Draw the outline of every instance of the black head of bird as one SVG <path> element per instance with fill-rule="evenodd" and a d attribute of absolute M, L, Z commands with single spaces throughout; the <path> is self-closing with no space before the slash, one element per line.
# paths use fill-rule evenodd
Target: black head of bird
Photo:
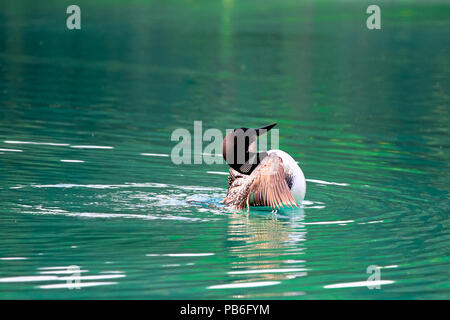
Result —
<path fill-rule="evenodd" d="M 252 173 L 253 171 L 267 155 L 267 151 L 258 152 L 256 147 L 257 137 L 271 130 L 277 123 L 274 123 L 257 129 L 243 127 L 235 129 L 227 134 L 223 140 L 222 149 L 222 155 L 229 166 L 240 173 L 248 175 Z"/>

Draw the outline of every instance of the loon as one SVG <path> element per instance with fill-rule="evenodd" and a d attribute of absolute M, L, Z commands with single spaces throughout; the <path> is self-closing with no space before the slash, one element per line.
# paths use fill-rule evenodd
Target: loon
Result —
<path fill-rule="evenodd" d="M 222 142 L 222 156 L 230 167 L 228 179 L 228 193 L 221 203 L 234 209 L 241 210 L 245 209 L 249 210 L 251 206 L 266 206 L 276 210 L 286 207 L 300 207 L 306 192 L 306 181 L 302 171 L 294 159 L 284 151 L 276 150 L 257 152 L 256 147 L 257 137 L 272 129 L 277 123 L 273 123 L 267 126 L 255 129 L 247 128 L 237 128 L 227 134 Z"/>

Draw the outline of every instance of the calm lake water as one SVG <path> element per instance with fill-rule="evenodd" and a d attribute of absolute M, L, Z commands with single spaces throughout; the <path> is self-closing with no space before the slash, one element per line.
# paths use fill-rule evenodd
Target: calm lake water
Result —
<path fill-rule="evenodd" d="M 450 7 L 447 1 L 419 1 L 379 2 L 382 9 L 382 30 L 367 30 L 365 2 L 307 2 L 278 0 L 260 2 L 196 1 L 77 1 L 82 13 L 82 30 L 70 31 L 66 28 L 66 5 L 57 1 L 5 1 L 0 12 L 0 299 L 344 299 L 450 299 L 449 264 L 449 167 Z M 272 214 L 268 211 L 234 212 L 219 205 L 227 190 L 227 164 L 173 164 L 169 155 L 176 143 L 169 138 L 174 129 L 185 128 L 192 132 L 194 121 L 202 121 L 203 128 L 257 127 L 278 121 L 280 148 L 297 159 L 308 181 L 304 208 Z M 368 289 L 368 266 L 378 266 L 381 288 Z M 68 290 L 71 273 L 67 266 L 80 267 L 81 289 Z"/>

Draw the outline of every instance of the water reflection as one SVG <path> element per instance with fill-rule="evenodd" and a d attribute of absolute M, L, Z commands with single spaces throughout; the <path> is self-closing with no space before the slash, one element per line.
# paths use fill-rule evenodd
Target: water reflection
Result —
<path fill-rule="evenodd" d="M 267 213 L 259 215 L 254 213 L 252 215 L 234 214 L 230 215 L 228 221 L 228 251 L 231 261 L 230 269 L 227 273 L 232 283 L 215 285 L 214 289 L 238 288 L 277 284 L 281 281 L 306 276 L 307 270 L 304 259 L 298 259 L 305 253 L 306 229 L 303 223 L 305 212 L 301 209 L 291 212 L 267 217 Z"/>

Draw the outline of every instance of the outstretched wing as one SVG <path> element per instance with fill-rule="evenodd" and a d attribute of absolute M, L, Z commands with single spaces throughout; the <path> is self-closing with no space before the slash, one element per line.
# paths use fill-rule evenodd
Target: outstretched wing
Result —
<path fill-rule="evenodd" d="M 228 189 L 230 189 L 230 188 L 233 184 L 236 179 L 240 177 L 238 176 L 242 176 L 240 173 L 235 170 L 231 168 L 230 168 L 229 172 L 228 181 Z"/>
<path fill-rule="evenodd" d="M 234 169 L 230 168 L 229 172 L 228 183 L 228 191 L 227 196 L 220 202 L 230 206 L 236 209 L 241 210 L 245 208 L 247 199 L 248 192 L 251 181 L 250 176 L 241 174 Z"/>
<path fill-rule="evenodd" d="M 293 196 L 287 183 L 282 159 L 278 156 L 274 154 L 270 154 L 262 161 L 255 171 L 251 173 L 252 178 L 247 197 L 248 197 L 247 202 L 254 206 L 269 206 L 273 209 L 279 209 L 285 206 L 288 207 L 299 207 Z"/>

